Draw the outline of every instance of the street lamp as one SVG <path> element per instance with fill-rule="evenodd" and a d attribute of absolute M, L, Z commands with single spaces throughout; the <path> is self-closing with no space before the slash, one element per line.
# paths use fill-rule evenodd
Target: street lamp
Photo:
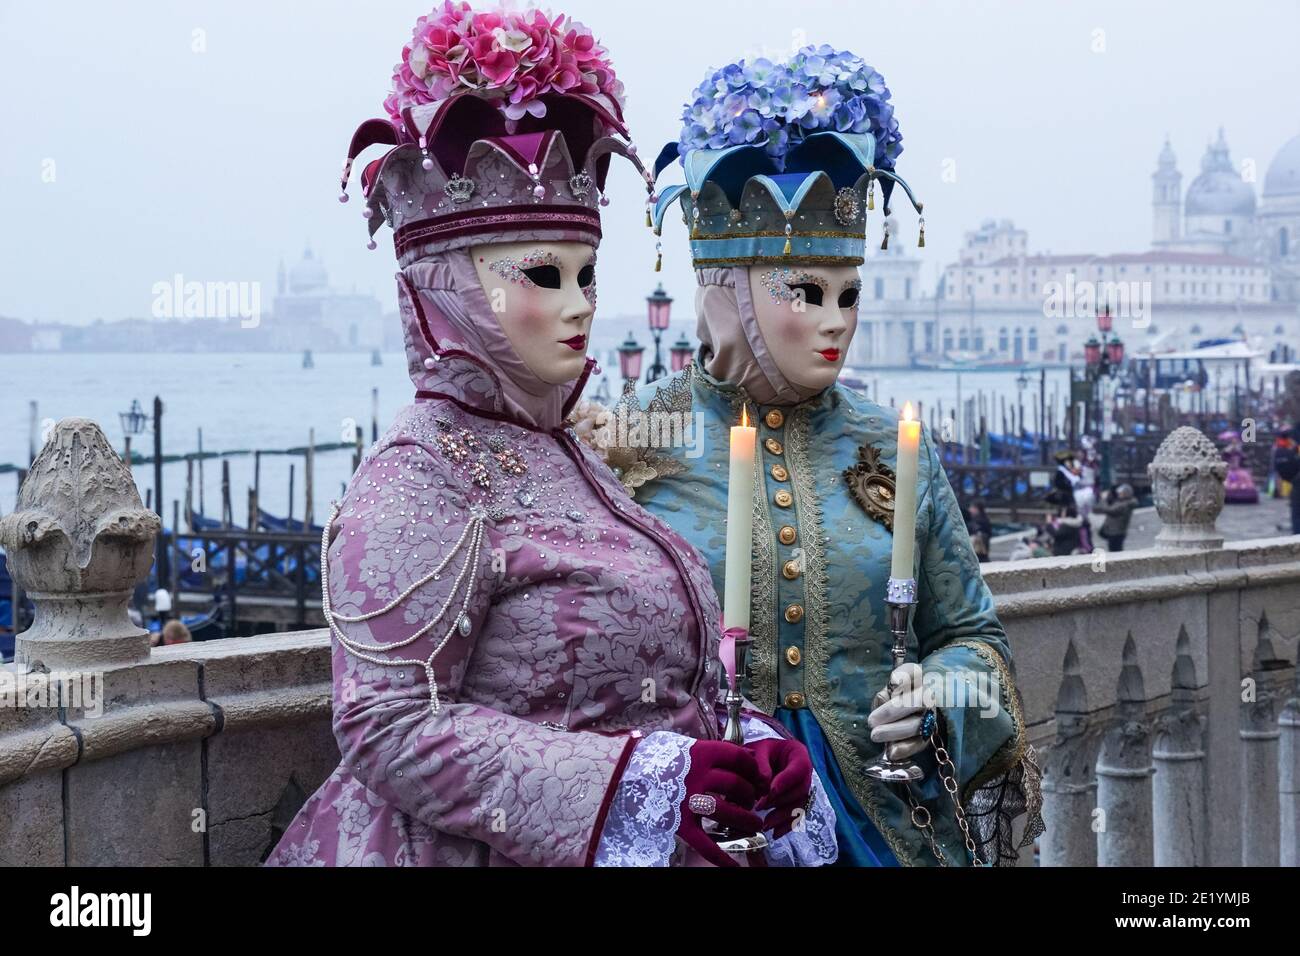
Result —
<path fill-rule="evenodd" d="M 1099 331 L 1103 333 L 1103 336 L 1110 333 L 1113 328 L 1113 317 L 1108 303 L 1102 311 L 1097 312 L 1097 322 Z"/>
<path fill-rule="evenodd" d="M 646 298 L 648 324 L 653 336 L 655 348 L 654 360 L 647 374 L 647 381 L 654 381 L 667 375 L 667 369 L 662 365 L 660 344 L 662 333 L 669 328 L 672 299 L 664 290 L 661 282 L 652 294 Z"/>
<path fill-rule="evenodd" d="M 630 330 L 628 337 L 618 348 L 620 369 L 624 382 L 624 394 L 632 391 L 640 374 L 644 349 L 635 339 Z"/>
<path fill-rule="evenodd" d="M 131 407 L 128 411 L 119 413 L 120 423 L 125 436 L 125 450 L 124 459 L 129 468 L 131 463 L 131 440 L 133 436 L 141 434 L 145 431 L 148 423 L 148 416 L 143 411 L 137 398 L 133 399 Z"/>
<path fill-rule="evenodd" d="M 678 372 L 685 368 L 693 356 L 694 348 L 683 332 L 677 341 L 671 348 L 671 362 L 673 371 Z"/>

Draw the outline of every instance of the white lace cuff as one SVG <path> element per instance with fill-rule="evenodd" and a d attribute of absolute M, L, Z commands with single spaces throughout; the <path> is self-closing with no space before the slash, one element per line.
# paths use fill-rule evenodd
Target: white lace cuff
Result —
<path fill-rule="evenodd" d="M 686 778 L 691 767 L 690 748 L 695 740 L 672 732 L 658 731 L 648 735 L 637 743 L 612 798 L 593 863 L 596 867 L 633 866 L 665 867 L 670 865 L 676 845 L 676 834 L 681 821 L 681 804 L 686 798 Z"/>

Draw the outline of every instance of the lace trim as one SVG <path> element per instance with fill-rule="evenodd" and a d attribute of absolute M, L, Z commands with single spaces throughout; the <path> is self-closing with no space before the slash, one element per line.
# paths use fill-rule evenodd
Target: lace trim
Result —
<path fill-rule="evenodd" d="M 829 678 L 829 660 L 825 555 L 825 535 L 822 507 L 815 487 L 809 455 L 809 417 L 807 407 L 799 406 L 787 417 L 786 453 L 792 466 L 791 478 L 803 539 L 805 594 L 805 651 L 808 663 L 804 678 L 808 688 L 807 702 L 823 731 L 851 790 L 898 860 L 906 866 L 912 862 L 914 851 L 905 844 L 886 818 L 879 793 L 865 775 L 865 768 L 852 741 L 832 714 L 824 711 L 824 703 L 833 699 Z"/>
<path fill-rule="evenodd" d="M 811 788 L 811 803 L 799 826 L 773 842 L 765 852 L 770 867 L 814 867 L 834 863 L 838 857 L 838 845 L 835 833 L 836 816 L 818 776 L 814 771 Z M 742 725 L 746 743 L 764 739 L 778 738 L 783 736 L 764 721 L 742 714 Z"/>
<path fill-rule="evenodd" d="M 686 779 L 691 767 L 690 750 L 693 739 L 672 732 L 660 731 L 649 735 L 637 743 L 611 802 L 593 863 L 597 867 L 633 866 L 648 867 L 667 867 L 671 864 L 676 844 L 676 834 L 681 822 L 681 805 L 686 798 Z"/>
<path fill-rule="evenodd" d="M 1046 829 L 1042 816 L 1041 774 L 1035 749 L 1028 743 L 1020 697 L 1009 667 L 1002 655 L 983 642 L 963 639 L 944 646 L 963 646 L 971 649 L 996 671 L 1002 691 L 1001 704 L 1012 717 L 1014 734 L 973 776 L 963 793 L 963 803 L 969 820 L 977 831 L 976 842 L 982 859 L 993 865 L 1014 865 L 1020 849 L 1029 845 Z M 1013 822 L 1021 814 L 1027 814 L 1024 831 L 1019 842 L 1013 840 Z"/>

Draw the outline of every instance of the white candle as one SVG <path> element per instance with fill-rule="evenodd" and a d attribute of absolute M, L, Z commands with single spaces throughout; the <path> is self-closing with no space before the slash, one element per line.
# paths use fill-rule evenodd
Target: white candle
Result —
<path fill-rule="evenodd" d="M 913 420 L 912 405 L 907 402 L 899 421 L 895 470 L 895 502 L 893 524 L 893 541 L 891 577 L 898 579 L 912 579 L 914 575 L 914 556 L 918 463 L 921 423 Z"/>
<path fill-rule="evenodd" d="M 736 627 L 748 629 L 750 620 L 750 592 L 752 561 L 752 523 L 755 468 L 756 428 L 748 424 L 747 408 L 743 408 L 741 424 L 730 428 L 730 466 L 728 492 L 723 616 L 725 628 Z"/>

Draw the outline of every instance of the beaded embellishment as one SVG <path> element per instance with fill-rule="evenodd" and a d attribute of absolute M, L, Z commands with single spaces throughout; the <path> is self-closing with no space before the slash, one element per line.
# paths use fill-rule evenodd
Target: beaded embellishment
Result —
<path fill-rule="evenodd" d="M 438 418 L 436 423 L 440 431 L 433 439 L 434 446 L 455 464 L 465 464 L 470 483 L 485 490 L 492 490 L 492 465 L 503 474 L 512 477 L 522 477 L 528 473 L 528 464 L 517 450 L 510 447 L 503 436 L 495 434 L 483 441 L 469 428 L 457 428 L 448 419 Z"/>
<path fill-rule="evenodd" d="M 861 216 L 861 203 L 855 188 L 847 186 L 840 189 L 835 195 L 833 207 L 833 213 L 837 222 L 845 226 L 853 225 Z"/>
<path fill-rule="evenodd" d="M 525 270 L 547 265 L 561 268 L 561 260 L 552 252 L 539 250 L 522 257 L 505 257 L 495 260 L 488 264 L 489 270 L 503 279 L 512 283 L 532 287 L 536 286 L 526 274 Z"/>
<path fill-rule="evenodd" d="M 829 291 L 825 280 L 808 272 L 784 268 L 776 268 L 762 274 L 760 278 L 761 284 L 775 303 L 790 302 L 803 298 L 803 293 L 790 287 L 805 284 L 813 284 L 821 287 L 824 295 Z"/>

